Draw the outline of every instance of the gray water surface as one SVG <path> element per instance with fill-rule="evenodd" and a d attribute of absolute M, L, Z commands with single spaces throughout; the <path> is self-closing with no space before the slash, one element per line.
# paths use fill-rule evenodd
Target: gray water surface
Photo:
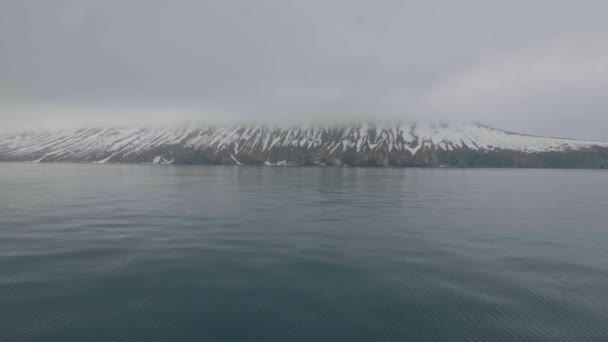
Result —
<path fill-rule="evenodd" d="M 355 168 L 212 167 L 0 163 L 0 341 L 464 341 L 608 341 L 608 172 L 545 170 L 448 170 Z"/>

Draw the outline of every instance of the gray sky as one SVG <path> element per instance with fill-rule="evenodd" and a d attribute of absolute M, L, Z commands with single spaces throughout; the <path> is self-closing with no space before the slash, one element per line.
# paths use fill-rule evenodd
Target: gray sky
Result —
<path fill-rule="evenodd" d="M 362 0 L 59 0 L 0 0 L 0 124 L 4 130 L 103 124 L 163 124 L 188 121 L 201 123 L 234 120 L 306 121 L 310 120 L 378 118 L 475 120 L 500 128 L 540 134 L 608 139 L 608 1 L 515 0 L 511 1 L 468 0 L 450 1 Z"/>

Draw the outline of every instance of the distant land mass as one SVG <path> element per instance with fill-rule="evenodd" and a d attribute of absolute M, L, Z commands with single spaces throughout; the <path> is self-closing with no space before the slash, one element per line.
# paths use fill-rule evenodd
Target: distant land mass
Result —
<path fill-rule="evenodd" d="M 317 124 L 290 126 L 259 124 L 248 124 L 201 128 L 87 128 L 70 130 L 42 131 L 0 135 L 0 161 L 41 162 L 125 163 L 218 165 L 319 166 L 383 166 L 406 167 L 510 167 L 533 168 L 608 168 L 608 142 L 534 136 L 505 131 L 474 123 L 411 122 L 375 123 L 361 122 L 342 125 L 329 125 Z"/>

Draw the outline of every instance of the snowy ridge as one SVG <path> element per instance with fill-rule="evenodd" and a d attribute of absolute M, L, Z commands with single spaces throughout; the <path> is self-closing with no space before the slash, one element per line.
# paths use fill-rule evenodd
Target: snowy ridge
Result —
<path fill-rule="evenodd" d="M 117 162 L 129 162 L 163 164 L 171 164 L 184 154 L 204 151 L 207 156 L 218 156 L 224 162 L 240 165 L 251 159 L 258 159 L 264 165 L 290 165 L 295 163 L 272 155 L 281 152 L 313 151 L 326 157 L 338 156 L 342 153 L 370 154 L 377 153 L 398 153 L 415 157 L 421 151 L 446 151 L 467 150 L 484 152 L 505 150 L 526 153 L 572 151 L 589 149 L 593 147 L 608 147 L 608 142 L 541 137 L 511 133 L 477 124 L 454 124 L 427 122 L 406 122 L 402 123 L 359 123 L 343 126 L 308 125 L 288 127 L 280 127 L 264 125 L 236 125 L 225 127 L 167 129 L 129 128 L 84 129 L 57 131 L 35 132 L 0 136 L 0 160 L 10 160 L 35 162 L 54 161 L 76 161 L 96 163 Z"/>

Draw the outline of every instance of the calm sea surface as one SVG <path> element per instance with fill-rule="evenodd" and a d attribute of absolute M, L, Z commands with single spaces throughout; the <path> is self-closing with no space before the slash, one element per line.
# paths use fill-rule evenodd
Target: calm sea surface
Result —
<path fill-rule="evenodd" d="M 450 341 L 608 341 L 608 171 L 395 169 L 351 168 L 214 167 L 0 163 L 0 341 Z"/>

